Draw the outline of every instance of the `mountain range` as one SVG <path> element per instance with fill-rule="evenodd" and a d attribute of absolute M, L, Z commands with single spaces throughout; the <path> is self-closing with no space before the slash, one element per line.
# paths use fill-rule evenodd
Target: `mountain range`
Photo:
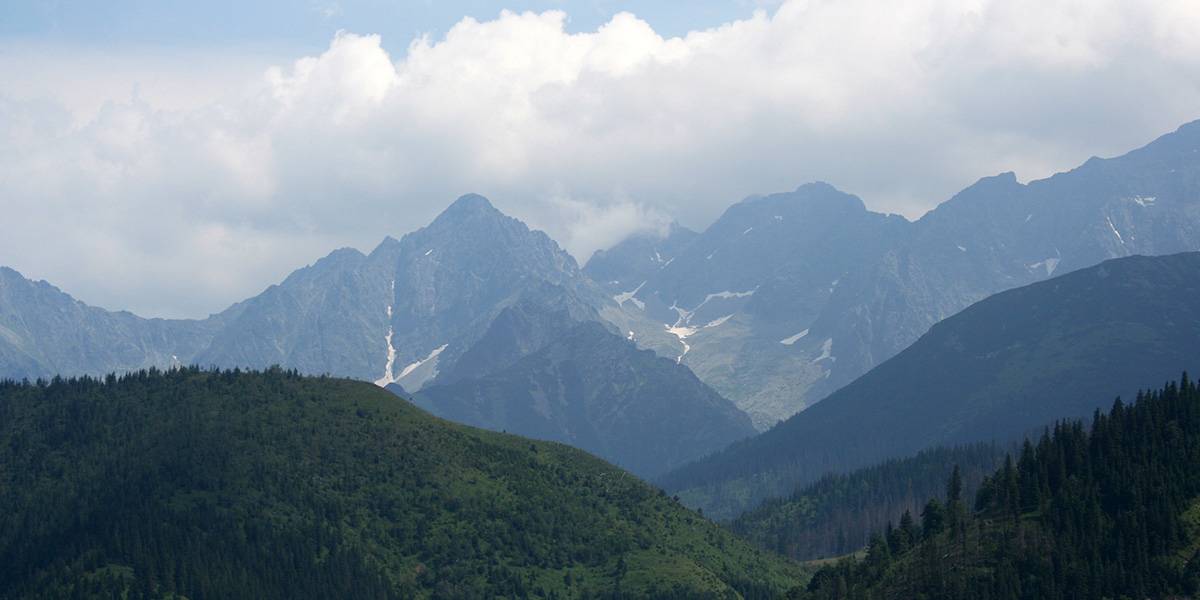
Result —
<path fill-rule="evenodd" d="M 116 372 L 184 364 L 261 368 L 277 364 L 311 374 L 330 374 L 374 382 L 421 402 L 432 411 L 492 427 L 585 445 L 646 477 L 712 452 L 750 433 L 735 406 L 761 431 L 817 403 L 911 345 L 933 325 L 987 296 L 1120 256 L 1200 250 L 1200 122 L 1193 122 L 1119 158 L 1089 160 L 1077 169 L 1024 185 L 1010 173 L 980 180 L 916 221 L 868 211 L 861 199 L 822 183 L 806 184 L 793 192 L 746 198 L 699 234 L 676 224 L 654 234 L 639 234 L 594 255 L 583 268 L 545 234 L 503 214 L 480 195 L 463 195 L 426 227 L 382 242 L 369 253 L 341 248 L 256 295 L 204 320 L 147 319 L 88 306 L 44 282 L 30 281 L 11 269 L 0 269 L 0 377 L 17 379 Z M 660 441 L 681 450 L 633 463 L 623 430 L 630 422 L 682 412 L 699 419 L 684 429 L 658 420 L 646 426 L 680 438 Z M 626 370 L 599 364 L 582 351 L 581 323 L 598 323 L 587 335 L 612 337 L 601 344 Z M 696 378 L 615 343 L 624 341 L 689 369 Z M 605 373 L 609 376 L 570 380 L 573 371 Z"/>
<path fill-rule="evenodd" d="M 11 270 L 0 271 L 0 376 L 14 379 L 115 372 L 185 364 L 262 369 L 277 364 L 311 374 L 330 374 L 370 381 L 406 395 L 431 387 L 440 389 L 421 396 L 429 410 L 481 425 L 580 445 L 649 478 L 754 433 L 748 417 L 682 367 L 639 350 L 599 313 L 619 314 L 616 304 L 581 272 L 573 258 L 547 236 L 501 213 L 480 195 L 460 197 L 426 227 L 397 239 L 387 238 L 368 254 L 341 248 L 254 297 L 201 321 L 145 319 L 86 306 L 44 282 L 30 282 Z M 448 398 L 446 391 L 476 389 L 506 380 L 504 389 L 513 418 L 471 419 L 463 411 L 467 398 Z M 571 417 L 551 428 L 541 418 L 549 401 Z M 549 364 L 569 367 L 533 378 L 529 369 Z M 533 398 L 557 390 L 558 399 Z M 612 365 L 598 362 L 619 357 Z M 602 347 L 608 355 L 591 354 Z M 501 408 L 483 408 L 493 415 Z"/>
<path fill-rule="evenodd" d="M 627 285 L 615 298 L 626 310 L 647 315 L 654 328 L 666 328 L 678 338 L 669 353 L 749 414 L 761 430 L 819 401 L 910 345 L 935 323 L 992 294 L 1115 258 L 1137 254 L 1160 255 L 1200 249 L 1200 122 L 1191 122 L 1135 151 L 1113 159 L 1092 158 L 1076 169 L 1022 185 L 1011 172 L 982 179 L 915 221 L 868 211 L 859 199 L 825 184 L 807 184 L 790 193 L 749 198 L 733 206 L 652 274 L 645 275 L 644 258 L 621 245 L 594 257 L 604 265 L 595 275 Z M 612 264 L 614 257 L 629 255 L 631 263 L 624 271 Z M 636 238 L 624 244 L 640 248 L 645 242 Z M 636 339 L 655 332 L 634 329 Z"/>
<path fill-rule="evenodd" d="M 1177 378 L 1180 372 L 1200 367 L 1200 253 L 1122 258 L 994 295 L 937 324 L 917 342 L 820 403 L 763 433 L 661 478 L 663 485 L 709 515 L 731 517 L 769 497 L 781 496 L 829 472 L 842 472 L 913 454 L 922 449 L 970 442 L 1017 439 L 1061 419 L 1082 418 L 1110 405 L 1115 397 L 1133 398 L 1139 390 Z"/>
<path fill-rule="evenodd" d="M 0 375 L 13 378 L 106 373 L 176 363 L 259 368 L 277 364 L 315 374 L 328 373 L 387 384 L 395 381 L 416 390 L 468 349 L 502 308 L 519 300 L 544 300 L 584 318 L 596 318 L 589 302 L 569 302 L 585 283 L 574 260 L 543 233 L 529 230 L 520 222 L 503 215 L 480 196 L 470 195 L 458 199 L 428 226 L 398 239 L 386 238 L 369 255 L 345 247 L 298 271 L 261 293 L 204 320 L 141 319 L 125 312 L 113 313 L 86 306 L 45 283 L 31 283 L 9 269 L 0 276 Z"/>

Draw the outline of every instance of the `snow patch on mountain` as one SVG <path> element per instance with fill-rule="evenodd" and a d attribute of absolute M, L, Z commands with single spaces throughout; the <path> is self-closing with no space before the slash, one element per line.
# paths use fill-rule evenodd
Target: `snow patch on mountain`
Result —
<path fill-rule="evenodd" d="M 683 358 L 690 350 L 690 346 L 685 340 L 701 329 L 718 326 L 724 323 L 734 315 L 732 313 L 709 322 L 701 327 L 692 326 L 690 322 L 694 314 L 715 298 L 723 299 L 738 298 L 752 296 L 756 289 L 742 292 L 724 291 L 707 294 L 704 300 L 691 310 L 680 307 L 676 300 L 669 308 L 675 311 L 678 316 L 676 324 L 663 324 L 667 331 L 678 338 L 683 348 L 683 353 L 677 357 L 677 363 L 681 362 Z"/>
<path fill-rule="evenodd" d="M 696 327 L 684 326 L 667 326 L 666 330 L 673 335 L 682 341 L 683 340 L 695 334 L 700 329 Z"/>
<path fill-rule="evenodd" d="M 791 346 L 804 337 L 809 333 L 809 329 L 804 329 L 798 333 L 783 339 L 778 342 L 781 344 Z"/>
<path fill-rule="evenodd" d="M 817 358 L 813 359 L 813 363 L 828 359 L 832 362 L 836 361 L 836 359 L 831 353 L 832 345 L 833 341 L 831 337 L 822 342 L 821 353 Z"/>
<path fill-rule="evenodd" d="M 706 304 L 714 299 L 726 299 L 748 297 L 753 295 L 757 289 L 741 292 L 724 291 L 707 294 L 704 300 L 699 303 L 695 308 L 688 310 L 678 306 L 677 302 L 673 303 L 669 308 L 675 311 L 678 316 L 677 321 L 673 327 L 684 327 L 688 326 L 693 315 L 706 305 Z M 713 322 L 718 325 L 731 316 L 732 314 Z M 668 330 L 673 326 L 668 325 Z"/>
<path fill-rule="evenodd" d="M 387 347 L 384 374 L 381 378 L 377 379 L 374 383 L 381 387 L 385 387 L 395 381 L 393 374 L 394 365 L 396 356 L 395 348 L 393 347 L 392 340 L 394 334 L 393 327 L 389 326 L 388 330 L 385 336 L 385 342 Z M 389 316 L 391 310 L 389 306 Z"/>
<path fill-rule="evenodd" d="M 1110 217 L 1106 216 L 1106 221 L 1111 230 L 1117 238 L 1123 246 L 1125 242 L 1119 231 L 1116 229 Z"/>
<path fill-rule="evenodd" d="M 389 304 L 386 308 L 386 312 L 389 322 L 388 330 L 385 336 L 385 341 L 387 349 L 385 367 L 383 376 L 374 382 L 377 386 L 384 387 L 392 383 L 397 379 L 393 376 L 393 372 L 396 356 L 396 352 L 392 342 L 394 334 L 394 330 L 391 324 L 391 318 L 393 314 L 393 305 Z M 394 295 L 395 283 L 393 279 L 390 285 Z"/>
<path fill-rule="evenodd" d="M 720 292 L 708 294 L 702 302 L 690 311 L 693 313 L 697 311 L 714 298 L 726 299 L 747 297 L 751 296 L 756 292 L 757 288 L 743 292 L 722 291 Z"/>
<path fill-rule="evenodd" d="M 1038 262 L 1026 265 L 1028 269 L 1033 270 L 1044 269 L 1047 277 L 1053 275 L 1061 259 L 1056 257 L 1051 257 Z"/>
<path fill-rule="evenodd" d="M 721 325 L 730 319 L 734 314 L 729 314 L 711 321 L 703 326 L 704 329 L 716 327 Z"/>
<path fill-rule="evenodd" d="M 420 390 L 437 376 L 439 372 L 439 356 L 449 345 L 443 344 L 429 353 L 426 357 L 407 366 L 395 377 L 394 382 L 400 385 L 410 392 L 414 392 Z"/>
<path fill-rule="evenodd" d="M 678 324 L 674 326 L 666 326 L 667 332 L 677 337 L 681 344 L 683 349 L 681 354 L 677 358 L 676 363 L 681 364 L 682 360 L 690 350 L 690 346 L 686 341 L 687 338 L 696 333 L 698 329 L 694 327 L 682 326 Z"/>
<path fill-rule="evenodd" d="M 635 297 L 635 296 L 646 283 L 646 281 L 644 281 L 632 291 L 626 292 L 613 296 L 613 300 L 620 306 L 623 306 L 625 302 L 630 301 L 641 310 L 645 309 L 645 303 Z"/>
<path fill-rule="evenodd" d="M 412 373 L 418 368 L 428 362 L 437 358 L 448 346 L 448 344 L 443 344 L 443 345 L 435 349 L 424 359 L 412 363 L 404 368 L 396 378 L 397 381 L 406 377 Z"/>
<path fill-rule="evenodd" d="M 668 308 L 675 311 L 677 315 L 677 320 L 674 326 L 686 325 L 690 319 L 693 311 L 689 311 L 678 306 L 677 301 Z M 669 329 L 672 325 L 667 324 Z"/>

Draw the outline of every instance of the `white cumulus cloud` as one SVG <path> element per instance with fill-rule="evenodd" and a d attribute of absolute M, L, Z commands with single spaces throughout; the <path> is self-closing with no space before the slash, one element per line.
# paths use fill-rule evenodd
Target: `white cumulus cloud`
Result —
<path fill-rule="evenodd" d="M 980 176 L 1011 169 L 1027 179 L 1133 147 L 1200 115 L 1200 5 L 1188 0 L 1133 3 L 1114 0 L 786 0 L 746 19 L 668 39 L 632 14 L 620 13 L 593 32 L 567 33 L 564 12 L 503 13 L 491 21 L 463 19 L 442 37 L 419 36 L 401 53 L 390 55 L 372 32 L 339 32 L 321 53 L 284 60 L 221 53 L 168 55 L 0 44 L 0 206 L 5 217 L 0 262 L 60 285 L 86 301 L 152 315 L 195 316 L 222 309 L 340 245 L 368 249 L 386 234 L 399 235 L 422 225 L 462 192 L 481 192 L 502 209 L 549 233 L 581 260 L 635 230 L 661 229 L 671 217 L 698 229 L 745 195 L 785 190 L 818 178 L 860 195 L 872 208 L 916 216 Z"/>

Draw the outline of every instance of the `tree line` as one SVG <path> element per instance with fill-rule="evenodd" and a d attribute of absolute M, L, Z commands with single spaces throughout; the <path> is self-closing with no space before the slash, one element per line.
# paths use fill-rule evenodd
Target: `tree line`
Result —
<path fill-rule="evenodd" d="M 1096 411 L 1088 428 L 1081 422 L 1061 422 L 1046 430 L 1037 442 L 1029 441 L 983 481 L 972 503 L 964 496 L 961 470 L 954 469 L 942 497 L 929 500 L 917 516 L 909 513 L 871 539 L 863 556 L 844 559 L 819 570 L 805 590 L 797 590 L 793 597 L 808 599 L 1044 599 L 1157 598 L 1194 596 L 1200 587 L 1200 392 L 1186 374 L 1179 381 L 1139 395 L 1131 406 L 1118 399 L 1107 413 Z"/>

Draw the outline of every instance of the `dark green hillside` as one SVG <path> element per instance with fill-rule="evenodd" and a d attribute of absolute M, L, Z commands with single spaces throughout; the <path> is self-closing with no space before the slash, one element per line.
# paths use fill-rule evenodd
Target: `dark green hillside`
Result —
<path fill-rule="evenodd" d="M 1200 389 L 1185 376 L 1180 383 L 1140 397 L 1132 407 L 1118 401 L 1109 414 L 1095 414 L 1089 433 L 1081 422 L 1059 424 L 1036 444 L 1029 443 L 983 484 L 971 509 L 962 498 L 960 480 L 951 477 L 944 500 L 931 500 L 921 514 L 922 525 L 896 528 L 873 541 L 864 560 L 846 560 L 818 572 L 802 599 L 864 598 L 987 599 L 1036 599 L 1173 598 L 1194 597 L 1200 587 Z"/>
<path fill-rule="evenodd" d="M 0 383 L 0 535 L 0 598 L 48 597 L 326 598 L 635 597 L 772 597 L 794 586 L 803 577 L 796 565 L 754 549 L 623 471 L 571 447 L 483 431 L 442 421 L 372 385 L 340 379 L 308 378 L 275 369 L 261 374 L 188 370 L 34 384 Z"/>
<path fill-rule="evenodd" d="M 798 490 L 790 496 L 770 500 L 734 520 L 730 525 L 734 532 L 760 546 L 799 560 L 809 560 L 852 553 L 866 546 L 872 534 L 882 531 L 888 522 L 898 522 L 905 511 L 916 514 L 926 501 L 941 494 L 945 483 L 955 466 L 959 466 L 967 493 L 975 492 L 984 478 L 1003 462 L 1004 452 L 995 444 L 976 444 L 957 448 L 938 448 L 924 451 L 913 457 L 894 460 L 846 474 L 832 474 Z"/>

